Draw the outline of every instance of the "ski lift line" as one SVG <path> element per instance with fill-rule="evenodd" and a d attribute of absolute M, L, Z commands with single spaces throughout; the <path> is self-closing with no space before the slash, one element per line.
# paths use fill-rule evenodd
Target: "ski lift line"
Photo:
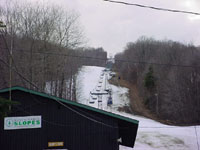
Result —
<path fill-rule="evenodd" d="M 108 92 L 102 93 L 104 92 L 90 92 L 91 95 L 108 95 Z"/>
<path fill-rule="evenodd" d="M 95 95 L 91 95 L 91 98 L 96 100 L 97 98 L 97 96 Z"/>
<path fill-rule="evenodd" d="M 176 67 L 191 68 L 198 68 L 200 67 L 198 64 L 197 66 L 191 65 L 180 65 L 165 63 L 156 63 L 152 62 L 138 61 L 134 61 L 122 59 L 115 59 L 115 62 L 128 63 L 139 64 L 143 64 L 143 65 L 147 64 L 151 65 L 166 66 Z M 32 52 L 34 55 L 34 53 L 41 54 L 43 54 L 56 55 L 68 57 L 80 58 L 84 59 L 84 58 L 88 59 L 92 59 L 106 61 L 109 59 L 105 58 L 107 59 L 103 58 L 92 57 L 86 56 L 70 55 L 61 53 L 57 54 L 59 53 L 48 53 L 44 52 L 46 53 L 42 52 Z M 31 53 L 27 51 L 26 53 Z M 23 49 L 22 51 L 24 51 Z"/>
<path fill-rule="evenodd" d="M 200 13 L 196 12 L 182 10 L 172 9 L 157 7 L 151 6 L 139 4 L 133 3 L 129 3 L 121 1 L 107 0 L 103 0 L 111 3 L 116 3 L 126 5 L 130 5 L 143 8 L 151 9 L 161 11 L 163 11 L 175 13 L 180 13 L 189 14 L 196 15 L 200 15 Z"/>

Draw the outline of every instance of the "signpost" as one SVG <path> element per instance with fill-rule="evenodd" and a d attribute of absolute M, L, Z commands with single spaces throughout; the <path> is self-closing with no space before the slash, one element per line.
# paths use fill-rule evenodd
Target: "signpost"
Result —
<path fill-rule="evenodd" d="M 37 128 L 41 128 L 42 124 L 41 116 L 26 116 L 22 117 L 5 117 L 4 120 L 4 130 L 9 130 L 24 129 Z"/>

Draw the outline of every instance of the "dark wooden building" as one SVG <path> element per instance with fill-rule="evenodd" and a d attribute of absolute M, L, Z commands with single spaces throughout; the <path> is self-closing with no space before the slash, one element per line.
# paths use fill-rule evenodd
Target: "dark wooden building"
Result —
<path fill-rule="evenodd" d="M 12 87 L 12 100 L 19 102 L 19 104 L 12 106 L 10 115 L 0 120 L 0 150 L 45 150 L 49 149 L 64 150 L 119 150 L 119 144 L 130 147 L 133 147 L 135 142 L 138 126 L 138 121 L 91 107 L 81 104 L 42 93 L 20 87 Z M 0 92 L 0 97 L 8 99 L 9 97 L 9 89 L 2 89 Z M 38 117 L 42 120 L 38 120 L 34 118 Z M 33 125 L 38 125 L 37 127 Z"/>

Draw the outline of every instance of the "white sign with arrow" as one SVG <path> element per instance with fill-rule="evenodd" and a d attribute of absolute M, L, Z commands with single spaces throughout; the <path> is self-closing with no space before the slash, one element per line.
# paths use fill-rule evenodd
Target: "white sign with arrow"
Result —
<path fill-rule="evenodd" d="M 22 129 L 37 128 L 41 128 L 42 124 L 41 126 L 42 122 L 41 121 L 41 116 L 25 116 L 23 117 L 5 117 L 4 120 L 4 130 L 9 130 Z"/>

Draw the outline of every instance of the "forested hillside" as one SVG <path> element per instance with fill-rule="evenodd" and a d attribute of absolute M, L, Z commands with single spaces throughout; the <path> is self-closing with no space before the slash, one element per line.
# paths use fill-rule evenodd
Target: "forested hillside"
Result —
<path fill-rule="evenodd" d="M 165 40 L 163 41 L 159 41 L 149 38 L 143 37 L 133 43 L 128 43 L 124 51 L 120 53 L 115 56 L 115 67 L 116 71 L 120 73 L 125 80 L 129 81 L 132 85 L 136 85 L 139 92 L 139 96 L 142 97 L 142 101 L 148 109 L 161 119 L 168 120 L 175 123 L 179 124 L 196 123 L 200 123 L 200 64 L 200 49 L 192 45 L 185 45 L 177 42 Z"/>
<path fill-rule="evenodd" d="M 10 2 L 5 6 L 0 6 L 0 15 L 5 26 L 6 27 L 0 29 L 0 89 L 8 87 L 11 85 L 13 86 L 17 85 L 44 92 L 48 91 L 50 94 L 61 97 L 75 100 L 76 80 L 75 74 L 82 65 L 94 65 L 101 66 L 105 65 L 105 61 L 100 61 L 107 58 L 107 53 L 101 48 L 84 48 L 86 41 L 79 20 L 79 15 L 74 12 L 65 10 L 62 8 L 55 5 L 51 5 L 40 3 L 36 4 L 30 3 L 20 3 Z M 102 58 L 98 61 L 92 58 Z M 11 80 L 10 79 L 10 72 L 12 73 Z M 10 71 L 10 65 L 12 71 Z"/>

